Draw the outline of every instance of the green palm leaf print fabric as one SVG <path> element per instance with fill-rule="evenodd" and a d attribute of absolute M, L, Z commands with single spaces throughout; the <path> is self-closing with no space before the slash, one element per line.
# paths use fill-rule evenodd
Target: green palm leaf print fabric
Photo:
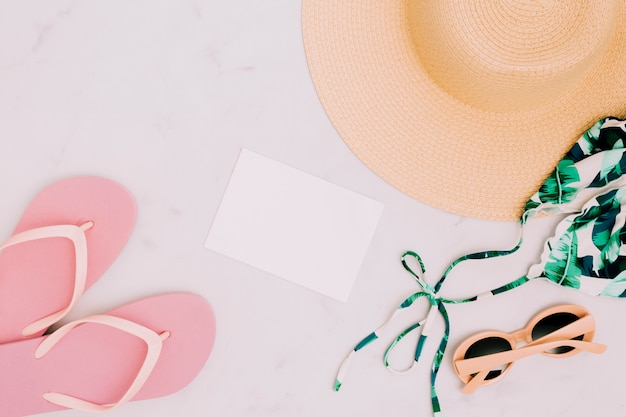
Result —
<path fill-rule="evenodd" d="M 505 256 L 515 253 L 522 246 L 523 232 L 514 248 L 503 250 L 492 250 L 470 253 L 453 260 L 434 286 L 427 283 L 425 266 L 417 252 L 407 251 L 402 256 L 402 264 L 415 280 L 419 289 L 398 306 L 396 313 L 417 303 L 417 299 L 427 299 L 431 307 L 427 317 L 406 328 L 388 347 L 384 359 L 385 366 L 390 367 L 386 356 L 406 335 L 421 331 L 416 347 L 413 365 L 418 361 L 428 335 L 431 313 L 438 311 L 444 322 L 444 332 L 431 366 L 431 401 L 434 414 L 439 415 L 440 405 L 435 387 L 437 376 L 449 339 L 450 323 L 446 305 L 467 303 L 512 290 L 537 278 L 547 279 L 556 284 L 594 295 L 626 298 L 626 174 L 626 120 L 609 117 L 601 120 L 584 133 L 557 165 L 541 187 L 529 200 L 520 219 L 522 232 L 530 219 L 547 214 L 562 216 L 555 229 L 554 235 L 545 242 L 540 260 L 528 270 L 527 274 L 509 283 L 472 297 L 460 299 L 447 299 L 438 293 L 451 271 L 462 262 Z M 390 321 L 395 317 L 395 313 L 386 322 L 360 341 L 346 357 L 339 368 L 334 386 L 338 391 L 342 385 L 348 365 L 355 354 L 378 339 Z M 411 260 L 418 262 L 415 269 L 408 265 Z"/>
<path fill-rule="evenodd" d="M 626 160 L 626 121 L 614 118 L 605 118 L 586 131 L 559 163 L 550 176 L 526 205 L 522 222 L 543 213 L 567 215 L 556 227 L 554 236 L 546 242 L 540 262 L 530 268 L 528 278 L 546 278 L 557 284 L 578 289 L 589 294 L 626 298 L 626 197 Z"/>

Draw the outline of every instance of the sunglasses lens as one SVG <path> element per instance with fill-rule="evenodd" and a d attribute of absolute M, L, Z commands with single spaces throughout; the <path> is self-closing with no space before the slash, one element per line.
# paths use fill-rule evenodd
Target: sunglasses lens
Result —
<path fill-rule="evenodd" d="M 560 312 L 548 316 L 540 320 L 534 327 L 531 334 L 533 341 L 546 335 L 578 320 L 578 316 L 572 313 L 564 312 Z M 547 353 L 558 354 L 567 353 L 575 348 L 568 346 L 561 346 L 547 351 Z M 584 335 L 579 335 L 571 340 L 583 340 Z"/>
<path fill-rule="evenodd" d="M 483 356 L 506 351 L 512 350 L 512 346 L 506 339 L 499 337 L 488 337 L 477 341 L 468 348 L 465 354 L 465 359 Z M 508 363 L 497 368 L 491 369 L 485 379 L 488 380 L 497 377 L 510 365 Z"/>

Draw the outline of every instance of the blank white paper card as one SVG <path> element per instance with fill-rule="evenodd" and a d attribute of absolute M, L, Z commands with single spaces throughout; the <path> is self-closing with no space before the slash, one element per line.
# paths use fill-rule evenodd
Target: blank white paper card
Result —
<path fill-rule="evenodd" d="M 240 154 L 219 208 L 205 243 L 207 248 L 343 302 L 347 301 L 383 210 L 382 203 L 245 149 Z"/>

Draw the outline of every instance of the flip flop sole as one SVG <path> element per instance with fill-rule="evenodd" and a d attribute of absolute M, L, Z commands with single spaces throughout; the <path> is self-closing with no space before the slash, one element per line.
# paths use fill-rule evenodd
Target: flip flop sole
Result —
<path fill-rule="evenodd" d="M 146 354 L 146 345 L 141 339 L 119 330 L 99 324 L 88 323 L 80 325 L 71 330 L 43 357 L 36 359 L 33 353 L 46 336 L 0 345 L 0 367 L 5 378 L 0 378 L 0 401 L 3 417 L 17 417 L 66 409 L 44 399 L 43 395 L 48 392 L 59 392 L 99 404 L 113 404 L 120 399 L 133 381 Z M 152 372 L 133 400 L 142 400 L 159 397 L 175 393 L 190 383 L 202 369 L 212 350 L 215 338 L 215 317 L 210 305 L 203 297 L 188 293 L 170 293 L 143 299 L 126 305 L 107 313 L 142 325 L 158 333 L 167 331 L 171 334 L 163 343 L 161 353 Z"/>
<path fill-rule="evenodd" d="M 85 232 L 87 244 L 87 265 L 86 288 L 92 285 L 112 263 L 128 240 L 136 219 L 136 205 L 133 197 L 124 187 L 108 179 L 87 176 L 65 179 L 49 185 L 31 201 L 15 229 L 14 234 L 45 226 L 69 224 L 79 226 L 88 221 L 94 221 L 94 226 Z M 72 242 L 65 238 L 48 238 L 23 243 L 5 248 L 0 255 L 0 343 L 23 339 L 22 330 L 29 324 L 41 318 L 61 310 L 69 304 L 74 286 L 75 268 L 75 253 Z M 34 336 L 42 335 L 44 329 Z"/>

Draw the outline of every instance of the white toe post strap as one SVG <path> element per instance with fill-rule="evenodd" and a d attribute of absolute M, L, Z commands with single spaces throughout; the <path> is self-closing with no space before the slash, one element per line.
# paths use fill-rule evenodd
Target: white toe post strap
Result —
<path fill-rule="evenodd" d="M 66 315 L 69 310 L 74 306 L 84 291 L 86 282 L 87 268 L 87 245 L 85 232 L 94 226 L 94 222 L 88 221 L 79 226 L 71 225 L 56 225 L 37 228 L 18 233 L 12 236 L 0 245 L 0 251 L 10 246 L 30 241 L 51 238 L 67 238 L 72 242 L 75 250 L 75 271 L 73 291 L 71 299 L 69 303 L 66 307 L 59 311 L 39 319 L 25 327 L 22 331 L 22 336 L 31 336 L 40 332 L 46 329 Z"/>
<path fill-rule="evenodd" d="M 106 315 L 95 315 L 66 324 L 50 335 L 45 338 L 35 351 L 35 356 L 38 360 L 47 354 L 65 335 L 78 325 L 89 323 L 101 324 L 124 331 L 143 340 L 147 346 L 146 356 L 135 378 L 124 395 L 115 404 L 104 405 L 98 404 L 62 393 L 49 392 L 42 395 L 47 401 L 66 408 L 90 412 L 105 412 L 113 409 L 131 400 L 139 391 L 148 379 L 157 362 L 161 352 L 163 341 L 169 337 L 170 333 L 166 331 L 160 334 L 148 328 L 136 323 L 119 317 Z"/>

